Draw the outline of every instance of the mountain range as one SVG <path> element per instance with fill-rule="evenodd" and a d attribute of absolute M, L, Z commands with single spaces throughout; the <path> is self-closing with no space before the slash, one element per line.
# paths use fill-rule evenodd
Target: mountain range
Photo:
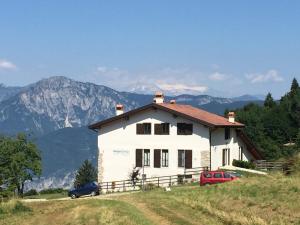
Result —
<path fill-rule="evenodd" d="M 13 135 L 19 132 L 27 132 L 37 144 L 41 152 L 43 164 L 43 178 L 27 185 L 29 187 L 42 188 L 62 186 L 67 188 L 71 183 L 74 176 L 74 172 L 85 159 L 90 159 L 95 166 L 97 155 L 97 134 L 87 129 L 87 125 L 92 123 L 115 115 L 115 105 L 119 103 L 124 105 L 126 111 L 148 104 L 153 101 L 153 95 L 127 92 L 120 92 L 105 86 L 88 83 L 80 82 L 64 77 L 57 76 L 42 80 L 24 87 L 10 87 L 0 86 L 0 133 L 8 135 Z M 258 97 L 247 95 L 234 98 L 228 98 L 214 97 L 207 95 L 193 95 L 184 94 L 176 96 L 166 96 L 164 100 L 169 101 L 173 99 L 182 104 L 189 104 L 222 115 L 225 109 L 233 109 L 242 107 L 250 102 L 263 103 Z"/>

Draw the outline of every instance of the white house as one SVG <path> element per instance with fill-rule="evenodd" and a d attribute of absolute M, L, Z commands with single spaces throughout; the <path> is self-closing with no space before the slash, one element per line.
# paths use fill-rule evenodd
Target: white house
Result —
<path fill-rule="evenodd" d="M 99 151 L 98 160 L 98 182 L 116 181 L 128 179 L 130 173 L 134 168 L 139 167 L 143 168 L 146 177 L 151 177 L 167 175 L 183 174 L 185 168 L 201 167 L 206 166 L 213 170 L 223 165 L 230 165 L 233 159 L 243 160 L 247 161 L 261 158 L 259 153 L 251 142 L 246 136 L 242 130 L 244 125 L 235 121 L 233 112 L 229 113 L 228 118 L 223 117 L 191 106 L 178 104 L 174 101 L 165 104 L 162 93 L 157 93 L 153 103 L 124 113 L 122 104 L 116 106 L 116 116 L 96 123 L 89 126 L 89 128 L 98 131 L 98 147 Z"/>

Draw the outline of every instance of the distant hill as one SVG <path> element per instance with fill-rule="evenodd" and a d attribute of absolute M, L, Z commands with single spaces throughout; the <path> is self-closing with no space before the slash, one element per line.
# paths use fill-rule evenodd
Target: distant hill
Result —
<path fill-rule="evenodd" d="M 2 84 L 0 84 L 0 102 L 10 98 L 11 97 L 15 95 L 20 92 L 23 88 L 21 87 L 7 87 Z"/>

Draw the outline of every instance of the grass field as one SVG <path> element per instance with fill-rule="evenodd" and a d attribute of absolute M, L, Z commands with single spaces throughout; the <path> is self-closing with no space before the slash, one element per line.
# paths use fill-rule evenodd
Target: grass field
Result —
<path fill-rule="evenodd" d="M 250 177 L 223 184 L 205 187 L 193 186 L 189 186 L 173 188 L 171 192 L 165 192 L 160 189 L 146 192 L 142 192 L 125 195 L 112 195 L 111 199 L 92 198 L 86 198 L 67 201 L 58 201 L 54 200 L 42 202 L 23 203 L 15 209 L 16 202 L 2 204 L 0 208 L 0 224 L 7 225 L 19 224 L 38 225 L 50 224 L 48 225 L 107 224 L 137 225 L 150 224 L 182 224 L 186 225 L 193 224 L 300 224 L 300 177 L 284 177 L 280 175 L 274 175 L 266 177 Z"/>

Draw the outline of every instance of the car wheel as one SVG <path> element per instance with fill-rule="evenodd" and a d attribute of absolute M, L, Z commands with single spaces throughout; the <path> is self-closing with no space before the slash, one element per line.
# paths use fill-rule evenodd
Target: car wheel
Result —
<path fill-rule="evenodd" d="M 71 197 L 73 199 L 77 198 L 78 197 L 74 194 L 72 194 Z"/>
<path fill-rule="evenodd" d="M 91 194 L 91 196 L 96 196 L 96 192 L 94 190 Z"/>

